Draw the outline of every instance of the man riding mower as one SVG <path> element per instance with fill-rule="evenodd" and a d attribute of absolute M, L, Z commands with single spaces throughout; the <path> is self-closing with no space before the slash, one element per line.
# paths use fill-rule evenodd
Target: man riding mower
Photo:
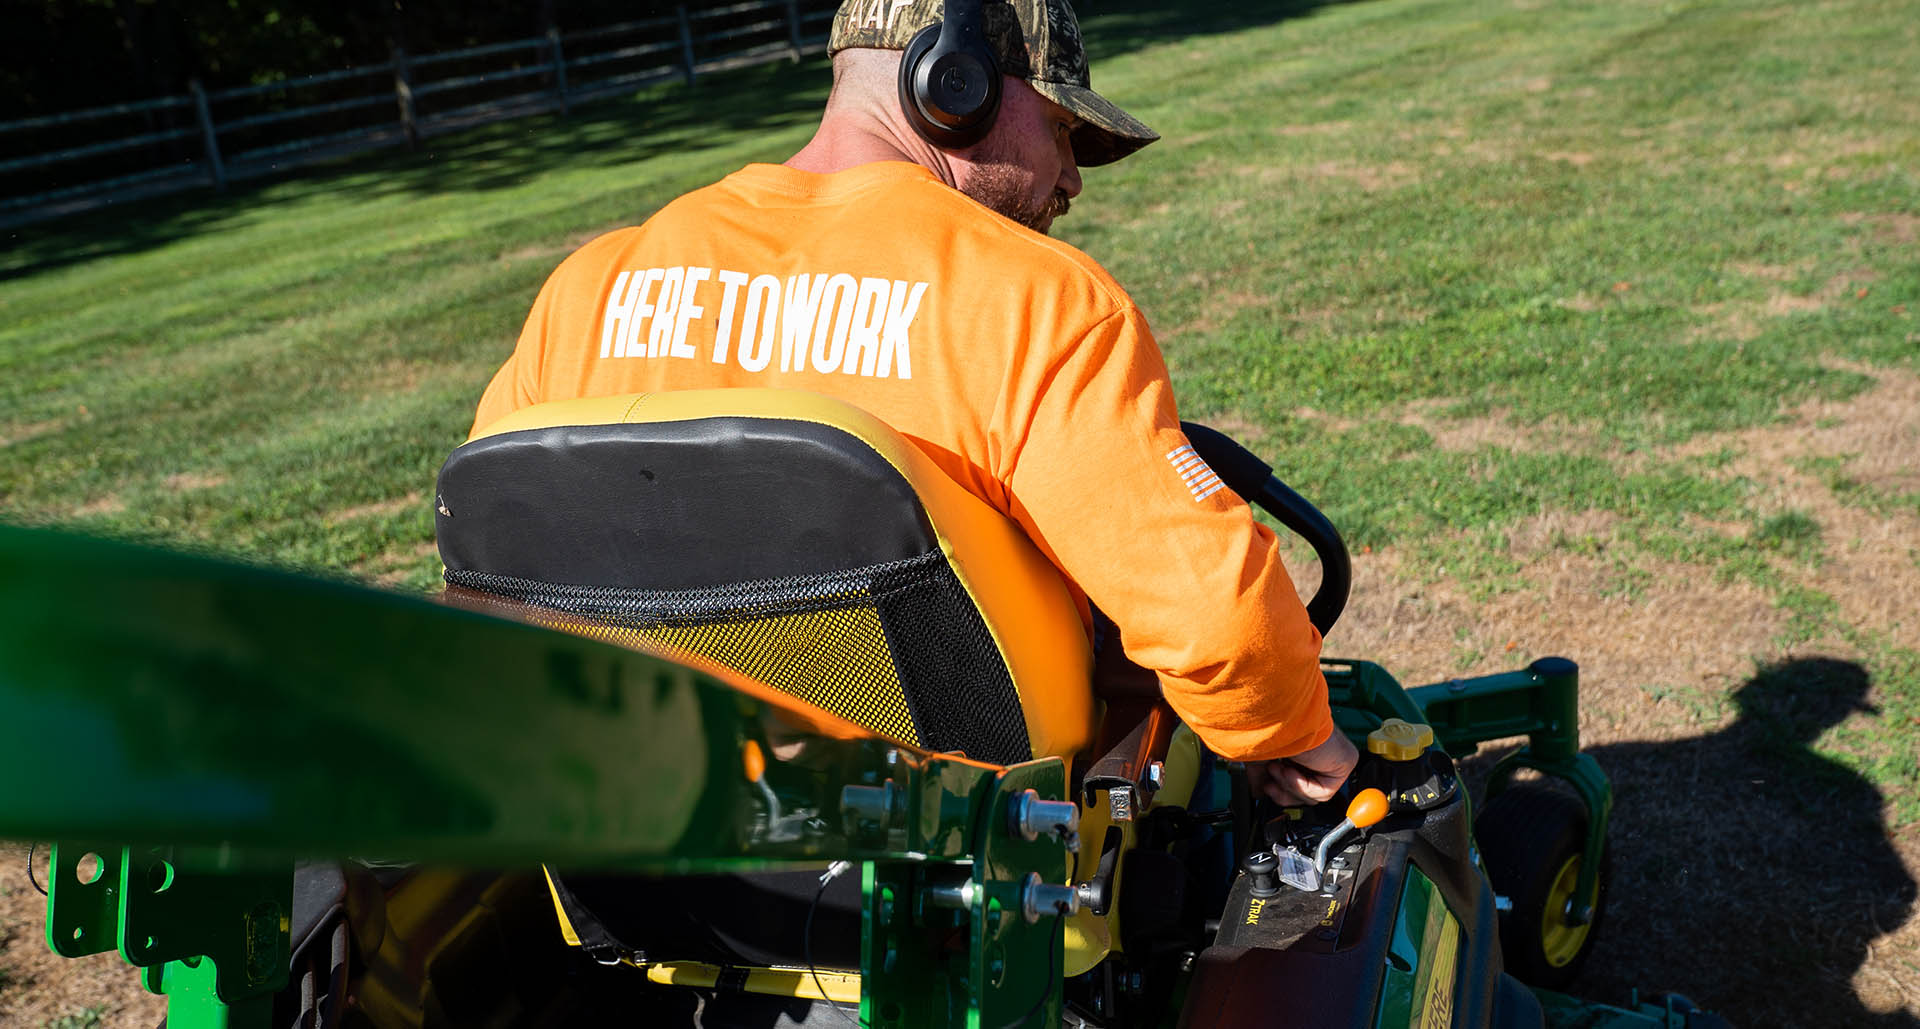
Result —
<path fill-rule="evenodd" d="M 508 622 L 422 601 L 112 544 L 7 529 L 6 749 L 20 772 L 58 761 L 74 773 L 55 788 L 0 805 L 7 835 L 57 838 L 48 938 L 65 955 L 117 949 L 171 997 L 169 1024 L 651 1024 L 678 1016 L 712 1025 L 775 1017 L 868 1025 L 1710 1025 L 1681 999 L 1625 1010 L 1573 1001 L 1554 991 L 1578 968 L 1603 904 L 1605 778 L 1577 746 L 1574 666 L 1553 658 L 1517 672 L 1406 690 L 1370 663 L 1326 664 L 1338 724 L 1369 752 L 1337 800 L 1290 811 L 1260 802 L 1151 696 L 1027 703 L 1026 676 L 1088 666 L 1078 622 L 1045 610 L 1046 576 L 1015 534 L 974 510 L 877 422 L 824 397 L 728 393 L 557 404 L 470 443 L 447 462 L 437 502 L 453 600 L 517 618 Z M 1221 477 L 1313 542 L 1327 575 L 1310 608 L 1329 625 L 1345 598 L 1344 550 L 1324 520 L 1236 447 L 1188 427 Z M 1477 821 L 1453 760 L 1483 741 L 1525 735 L 1529 743 L 1494 767 Z M 1046 752 L 1062 718 L 1099 717 L 1098 737 L 1071 755 Z M 581 588 L 567 561 L 614 569 L 639 542 L 658 559 Z M 114 595 L 92 620 L 58 618 L 64 600 Z M 1016 636 L 1053 628 L 1068 658 Z M 295 856 L 354 857 L 292 870 Z M 717 533 L 738 548 L 692 545 Z M 995 708 L 956 718 L 953 703 Z"/>

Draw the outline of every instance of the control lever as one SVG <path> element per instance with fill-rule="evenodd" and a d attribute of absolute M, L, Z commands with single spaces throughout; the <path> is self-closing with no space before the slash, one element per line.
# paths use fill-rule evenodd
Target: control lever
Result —
<path fill-rule="evenodd" d="M 1388 812 L 1388 804 L 1385 794 L 1377 788 L 1367 788 L 1356 795 L 1349 805 L 1344 820 L 1323 838 L 1316 851 L 1314 866 L 1320 877 L 1324 879 L 1328 856 L 1335 841 L 1356 828 L 1364 829 L 1378 823 Z"/>
<path fill-rule="evenodd" d="M 1277 851 L 1279 880 L 1305 892 L 1317 891 L 1324 885 L 1328 859 L 1336 842 L 1354 829 L 1365 829 L 1379 822 L 1388 812 L 1388 802 L 1384 792 L 1370 787 L 1359 792 L 1348 805 L 1345 818 L 1322 838 L 1314 856 L 1311 860 L 1297 848 L 1290 846 Z"/>

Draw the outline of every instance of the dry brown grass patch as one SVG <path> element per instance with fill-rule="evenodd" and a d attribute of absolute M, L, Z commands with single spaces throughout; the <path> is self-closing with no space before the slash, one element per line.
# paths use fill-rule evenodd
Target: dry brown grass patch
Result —
<path fill-rule="evenodd" d="M 1593 162 L 1596 158 L 1594 154 L 1582 151 L 1572 152 L 1555 151 L 1546 153 L 1542 155 L 1549 160 L 1569 164 L 1575 167 L 1585 167 Z"/>
<path fill-rule="evenodd" d="M 402 358 L 387 358 L 374 363 L 356 376 L 357 386 L 371 394 L 409 393 L 418 389 L 430 369 L 437 369 L 443 366 Z"/>
<path fill-rule="evenodd" d="M 1516 148 L 1512 143 L 1481 138 L 1476 138 L 1465 144 L 1460 150 L 1466 155 L 1480 161 L 1490 163 L 1503 163 L 1513 160 L 1516 154 Z"/>
<path fill-rule="evenodd" d="M 1774 643 L 1789 621 L 1765 591 L 1743 582 L 1721 582 L 1699 567 L 1674 563 L 1641 564 L 1634 569 L 1635 588 L 1626 589 L 1621 569 L 1602 556 L 1565 549 L 1555 542 L 1564 537 L 1591 537 L 1610 544 L 1621 530 L 1609 515 L 1555 513 L 1528 520 L 1512 532 L 1510 554 L 1521 561 L 1523 588 L 1478 601 L 1450 579 L 1422 583 L 1395 547 L 1355 558 L 1356 593 L 1347 614 L 1329 637 L 1328 653 L 1378 659 L 1410 684 L 1519 666 L 1553 653 L 1572 657 L 1582 664 L 1582 717 L 1597 741 L 1669 739 L 1722 727 L 1728 712 L 1689 709 L 1663 692 L 1678 687 L 1724 692 L 1753 671 L 1756 661 L 1783 658 L 1789 653 Z"/>
<path fill-rule="evenodd" d="M 1569 541 L 1579 544 L 1614 541 L 1619 533 L 1619 517 L 1611 512 L 1591 511 L 1551 511 L 1529 518 L 1507 531 L 1509 552 L 1516 558 L 1528 561 L 1546 556 L 1550 551 L 1559 549 Z"/>
<path fill-rule="evenodd" d="M 163 482 L 166 488 L 174 492 L 187 492 L 214 488 L 226 484 L 229 480 L 227 476 L 216 473 L 192 472 L 183 472 L 167 476 Z"/>
<path fill-rule="evenodd" d="M 1694 308 L 1693 313 L 1713 319 L 1709 324 L 1691 329 L 1682 342 L 1719 341 L 1748 342 L 1759 337 L 1763 328 L 1757 315 L 1760 305 L 1717 303 Z"/>
<path fill-rule="evenodd" d="M 510 263 L 537 259 L 546 260 L 569 254 L 594 239 L 621 226 L 611 225 L 573 234 L 561 243 L 535 244 L 500 253 L 499 262 Z"/>
<path fill-rule="evenodd" d="M 1910 245 L 1920 240 L 1920 215 L 1905 213 L 1875 213 L 1851 212 L 1841 215 L 1841 222 L 1850 225 L 1867 224 L 1882 240 L 1893 243 Z"/>
<path fill-rule="evenodd" d="M 1417 168 L 1404 162 L 1395 161 L 1382 165 L 1366 165 L 1340 161 L 1322 161 L 1307 169 L 1302 169 L 1297 173 L 1320 179 L 1336 179 L 1350 182 L 1367 192 L 1374 192 L 1401 188 L 1415 183 L 1419 178 Z M 1290 173 L 1275 169 L 1276 174 L 1285 176 Z"/>
<path fill-rule="evenodd" d="M 1766 301 L 1763 308 L 1767 314 L 1778 317 L 1821 310 L 1826 306 L 1827 301 L 1817 297 L 1774 292 Z"/>
<path fill-rule="evenodd" d="M 1209 419 L 1205 424 L 1244 446 L 1256 452 L 1261 448 L 1257 445 L 1269 435 L 1265 427 L 1238 415 L 1228 414 Z"/>
<path fill-rule="evenodd" d="M 1901 494 L 1920 490 L 1920 466 L 1912 455 L 1920 452 L 1920 376 L 1901 370 L 1842 365 L 1844 369 L 1875 378 L 1876 385 L 1847 400 L 1816 400 L 1798 407 L 1782 425 L 1698 437 L 1675 452 L 1684 456 L 1731 451 L 1738 456 L 1715 474 L 1744 477 L 1762 485 L 1757 514 L 1801 512 L 1821 526 L 1821 563 L 1812 569 L 1788 563 L 1782 571 L 1834 597 L 1846 621 L 1883 634 L 1897 645 L 1920 649 L 1920 615 L 1915 614 L 1911 598 L 1920 595 L 1920 567 L 1914 559 L 1920 548 L 1920 518 L 1906 511 L 1875 512 L 1845 503 L 1823 480 L 1800 468 L 1810 459 L 1839 459 L 1844 477 L 1883 494 Z"/>
<path fill-rule="evenodd" d="M 74 509 L 73 518 L 80 519 L 109 516 L 123 513 L 126 509 L 126 503 L 117 495 L 107 495 L 88 502 Z"/>
<path fill-rule="evenodd" d="M 1330 431 L 1338 433 L 1352 431 L 1366 424 L 1364 420 L 1339 417 L 1310 407 L 1300 407 L 1291 412 L 1293 417 L 1321 426 Z"/>
<path fill-rule="evenodd" d="M 1432 437 L 1437 448 L 1450 452 L 1468 453 L 1489 446 L 1524 453 L 1592 453 L 1602 448 L 1601 442 L 1590 432 L 1558 418 L 1524 426 L 1515 425 L 1508 411 L 1500 410 L 1481 416 L 1465 418 L 1446 418 L 1440 412 L 1446 400 L 1414 402 L 1398 420 L 1400 424 L 1418 428 Z"/>
<path fill-rule="evenodd" d="M 1803 262 L 1797 265 L 1784 265 L 1755 262 L 1732 262 L 1727 267 L 1731 270 L 1745 277 L 1777 282 L 1792 281 L 1805 273 L 1811 266 L 1810 262 Z"/>
<path fill-rule="evenodd" d="M 1350 131 L 1353 125 L 1352 121 L 1332 121 L 1315 123 L 1282 125 L 1273 129 L 1274 134 L 1285 137 L 1339 135 Z"/>
<path fill-rule="evenodd" d="M 365 518 L 386 517 L 420 506 L 423 502 L 423 494 L 418 491 L 412 491 L 402 497 L 339 509 L 324 516 L 323 521 L 330 526 Z"/>
<path fill-rule="evenodd" d="M 56 419 L 31 423 L 10 425 L 0 431 L 0 449 L 13 446 L 63 429 L 67 423 L 63 420 Z"/>
<path fill-rule="evenodd" d="M 403 582 L 413 566 L 438 554 L 437 544 L 431 540 L 404 546 L 391 547 L 372 558 L 355 564 L 352 569 L 355 574 L 381 585 L 390 586 Z"/>
<path fill-rule="evenodd" d="M 1224 290 L 1212 294 L 1197 317 L 1177 327 L 1166 334 L 1166 338 L 1171 339 L 1191 333 L 1205 334 L 1215 331 L 1224 325 L 1241 311 L 1270 304 L 1273 300 L 1272 295 L 1241 290 Z"/>
<path fill-rule="evenodd" d="M 1848 399 L 1812 401 L 1796 409 L 1779 425 L 1699 436 L 1680 446 L 1627 459 L 1628 467 L 1730 453 L 1733 458 L 1707 474 L 1759 483 L 1752 510 L 1755 520 L 1790 512 L 1802 513 L 1820 527 L 1817 562 L 1781 555 L 1772 561 L 1779 575 L 1834 597 L 1846 622 L 1880 634 L 1896 645 L 1920 649 L 1920 623 L 1910 599 L 1920 595 L 1920 518 L 1906 511 L 1873 511 L 1848 503 L 1811 470 L 1810 460 L 1838 461 L 1842 478 L 1881 495 L 1906 495 L 1920 488 L 1920 374 L 1837 363 L 1844 370 L 1874 378 L 1875 385 Z M 1537 516 L 1509 530 L 1509 556 L 1524 564 L 1523 577 L 1539 587 L 1526 595 L 1542 594 L 1584 610 L 1576 620 L 1631 626 L 1641 614 L 1671 610 L 1675 631 L 1659 634 L 1658 643 L 1712 639 L 1733 645 L 1731 653 L 1762 658 L 1775 653 L 1773 638 L 1786 624 L 1768 596 L 1750 585 L 1700 582 L 1712 577 L 1700 568 L 1636 566 L 1633 590 L 1620 590 L 1618 569 L 1560 546 L 1566 540 L 1611 544 L 1631 554 L 1633 540 L 1615 540 L 1619 527 L 1611 514 L 1558 512 Z M 1440 418 L 1441 400 L 1413 404 L 1398 421 L 1425 430 L 1442 450 L 1467 453 L 1488 446 L 1521 452 L 1607 453 L 1601 441 L 1578 427 L 1551 422 L 1518 430 L 1504 411 L 1467 419 Z M 1439 628 L 1448 653 L 1456 652 L 1455 636 L 1470 639 L 1473 648 L 1503 653 L 1510 628 L 1479 639 L 1463 614 L 1440 626 L 1427 624 L 1453 605 L 1465 605 L 1458 588 L 1442 584 L 1419 587 L 1420 600 L 1397 600 L 1380 624 Z M 1691 521 L 1690 528 L 1735 541 L 1748 537 L 1752 523 Z M 1483 605 L 1466 605 L 1476 619 L 1509 610 L 1518 602 L 1508 594 Z M 1615 595 L 1645 597 L 1637 613 L 1610 611 Z M 1709 620 L 1688 630 L 1683 615 L 1696 609 Z M 1558 627 L 1571 635 L 1578 627 L 1569 620 Z M 1730 666 L 1722 659 L 1707 664 L 1724 672 Z M 1514 617 L 1524 621 L 1536 616 L 1514 609 Z M 1632 665 L 1646 664 L 1647 656 L 1629 657 Z M 1731 623 L 1755 628 L 1728 633 Z M 1367 561 L 1398 560 L 1385 553 Z M 1401 578 L 1398 566 L 1386 578 Z"/>
<path fill-rule="evenodd" d="M 1714 320 L 1711 324 L 1693 329 L 1685 339 L 1689 342 L 1705 339 L 1729 339 L 1742 342 L 1756 338 L 1763 329 L 1766 319 L 1781 318 L 1823 310 L 1833 304 L 1861 299 L 1860 292 L 1878 279 L 1878 272 L 1863 268 L 1831 277 L 1810 295 L 1776 290 L 1764 301 L 1724 301 L 1692 307 L 1691 312 Z M 1789 282 L 1804 274 L 1806 267 L 1734 262 L 1729 269 L 1748 278 L 1772 282 Z"/>

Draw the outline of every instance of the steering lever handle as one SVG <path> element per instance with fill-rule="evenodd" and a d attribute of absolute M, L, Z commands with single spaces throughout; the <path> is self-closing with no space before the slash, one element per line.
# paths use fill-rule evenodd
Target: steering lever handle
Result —
<path fill-rule="evenodd" d="M 1350 556 L 1341 535 L 1321 511 L 1273 474 L 1271 466 L 1220 432 L 1197 423 L 1183 422 L 1182 427 L 1195 451 L 1224 483 L 1244 500 L 1268 512 L 1284 526 L 1309 543 L 1323 567 L 1321 583 L 1306 608 L 1310 621 L 1324 636 L 1338 620 L 1349 598 L 1352 580 Z"/>

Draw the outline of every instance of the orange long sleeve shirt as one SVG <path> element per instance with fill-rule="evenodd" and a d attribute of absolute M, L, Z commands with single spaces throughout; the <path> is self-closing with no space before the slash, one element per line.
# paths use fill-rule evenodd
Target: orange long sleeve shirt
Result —
<path fill-rule="evenodd" d="M 1324 742 L 1332 731 L 1316 631 L 1309 623 L 1269 530 L 1193 456 L 1180 426 L 1165 365 L 1142 314 L 1106 272 L 1079 250 L 993 214 L 914 164 L 884 162 L 827 175 L 756 164 L 669 204 L 643 225 L 599 236 L 564 261 L 540 291 L 514 351 L 488 386 L 477 410 L 476 430 L 518 407 L 551 400 L 627 392 L 747 386 L 803 389 L 834 395 L 868 410 L 922 447 L 953 480 L 1018 522 L 1077 590 L 1121 626 L 1126 655 L 1158 675 L 1169 703 L 1210 747 L 1227 758 L 1250 760 L 1288 756 Z"/>

